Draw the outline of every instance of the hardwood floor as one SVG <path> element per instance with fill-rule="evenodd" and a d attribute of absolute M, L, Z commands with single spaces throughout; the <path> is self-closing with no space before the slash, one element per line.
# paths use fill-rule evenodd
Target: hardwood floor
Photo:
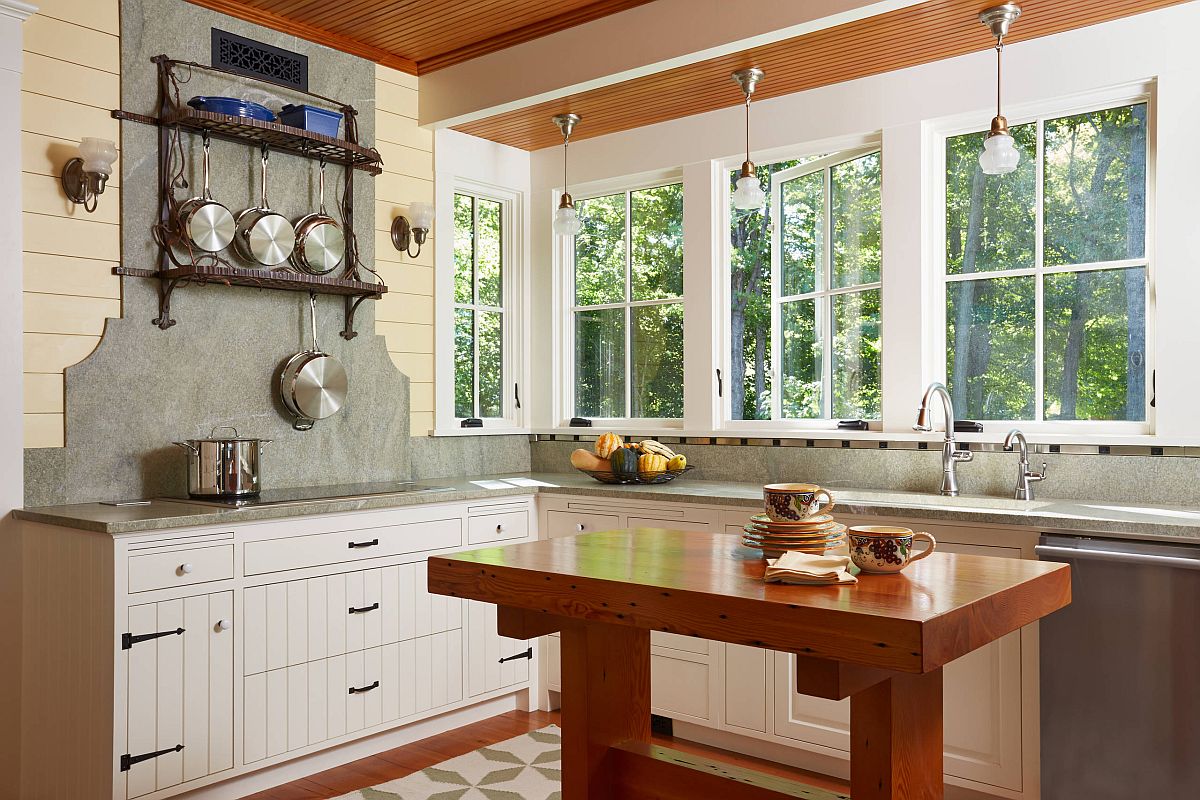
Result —
<path fill-rule="evenodd" d="M 243 800 L 322 800 L 405 776 L 476 749 L 552 724 L 559 724 L 559 712 L 527 712 L 513 711 L 495 717 L 300 779 L 250 796 Z M 654 742 L 767 773 L 801 781 L 826 790 L 849 793 L 848 783 L 796 769 L 787 766 L 669 737 L 655 735 Z"/>

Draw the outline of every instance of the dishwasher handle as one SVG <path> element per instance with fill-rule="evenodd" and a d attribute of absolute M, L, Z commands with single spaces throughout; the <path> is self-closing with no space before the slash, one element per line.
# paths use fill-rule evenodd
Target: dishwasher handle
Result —
<path fill-rule="evenodd" d="M 1034 549 L 1036 554 L 1043 557 L 1088 559 L 1128 564 L 1170 567 L 1194 570 L 1200 570 L 1200 559 L 1125 552 L 1114 552 L 1080 548 L 1062 547 L 1047 545 L 1037 545 Z"/>

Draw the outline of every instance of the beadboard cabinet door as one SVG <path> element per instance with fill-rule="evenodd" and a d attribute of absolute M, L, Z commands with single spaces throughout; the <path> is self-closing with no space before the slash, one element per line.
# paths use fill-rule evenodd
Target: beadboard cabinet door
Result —
<path fill-rule="evenodd" d="M 233 593 L 227 591 L 128 607 L 127 634 L 121 643 L 127 660 L 127 706 L 125 755 L 118 767 L 126 776 L 126 797 L 134 798 L 233 768 L 233 736 L 234 672 Z M 152 638 L 138 638 L 159 633 L 166 634 Z"/>
<path fill-rule="evenodd" d="M 501 636 L 497 631 L 497 605 L 472 601 L 466 601 L 468 640 L 467 667 L 467 690 L 469 696 L 474 696 L 528 681 L 532 650 L 530 642 Z"/>

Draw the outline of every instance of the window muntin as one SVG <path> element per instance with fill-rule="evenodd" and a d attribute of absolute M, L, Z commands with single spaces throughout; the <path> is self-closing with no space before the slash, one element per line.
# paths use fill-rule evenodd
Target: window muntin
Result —
<path fill-rule="evenodd" d="M 503 392 L 505 369 L 504 346 L 505 328 L 504 287 L 504 206 L 503 202 L 457 191 L 453 199 L 454 233 L 454 414 L 459 419 L 473 417 L 488 419 L 504 418 L 507 413 Z"/>
<path fill-rule="evenodd" d="M 847 417 L 878 419 L 880 414 L 881 288 L 881 163 L 878 149 L 761 166 L 759 178 L 772 184 L 769 199 L 763 210 L 732 215 L 730 339 L 730 416 L 734 419 L 793 420 Z"/>
<path fill-rule="evenodd" d="M 1147 314 L 1149 279 L 1146 239 L 1148 158 L 1147 103 L 1138 103 L 1035 121 L 1011 127 L 1023 157 L 1017 171 L 1005 176 L 984 176 L 977 163 L 982 132 L 946 138 L 946 377 L 958 414 L 966 418 L 1047 421 L 1090 420 L 1145 421 L 1147 409 Z"/>
<path fill-rule="evenodd" d="M 576 201 L 584 231 L 575 237 L 572 263 L 573 283 L 572 329 L 574 361 L 574 415 L 581 417 L 679 419 L 683 417 L 683 184 L 673 183 L 610 194 Z"/>

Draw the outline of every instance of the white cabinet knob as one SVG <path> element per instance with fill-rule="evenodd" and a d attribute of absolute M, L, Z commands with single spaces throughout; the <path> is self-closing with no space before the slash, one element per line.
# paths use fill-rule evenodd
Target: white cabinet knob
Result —
<path fill-rule="evenodd" d="M 585 525 L 582 523 L 578 523 L 576 526 L 576 530 L 581 532 L 585 530 Z"/>
<path fill-rule="evenodd" d="M 224 631 L 229 630 L 232 626 L 231 620 L 226 619 L 222 619 L 217 622 L 216 627 L 219 631 Z"/>
<path fill-rule="evenodd" d="M 182 563 L 179 568 L 179 572 L 182 574 L 188 574 L 192 573 L 194 568 L 191 563 Z"/>

